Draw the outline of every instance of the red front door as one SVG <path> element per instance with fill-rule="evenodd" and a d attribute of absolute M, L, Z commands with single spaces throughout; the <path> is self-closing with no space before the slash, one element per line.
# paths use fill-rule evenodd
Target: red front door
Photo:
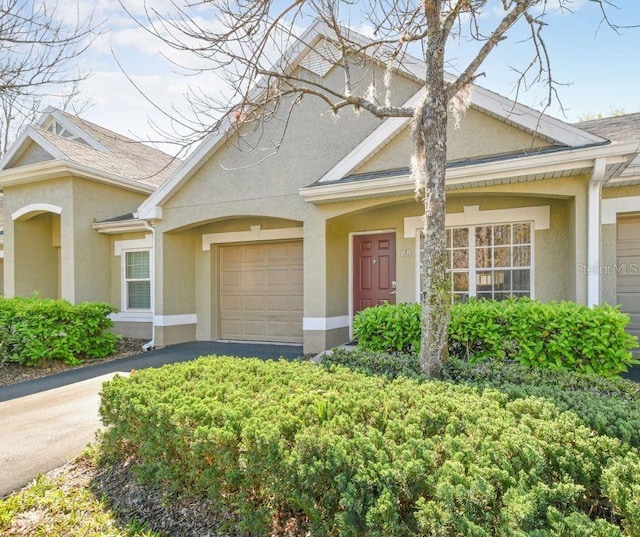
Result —
<path fill-rule="evenodd" d="M 368 235 L 355 235 L 353 246 L 353 261 L 354 273 L 353 298 L 354 314 L 364 308 L 386 303 L 395 303 L 396 260 L 395 255 L 395 233 L 381 233 Z"/>

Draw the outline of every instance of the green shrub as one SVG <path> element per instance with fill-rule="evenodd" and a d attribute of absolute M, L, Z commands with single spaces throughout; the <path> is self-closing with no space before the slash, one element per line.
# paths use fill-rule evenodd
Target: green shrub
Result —
<path fill-rule="evenodd" d="M 358 346 L 368 350 L 387 352 L 410 353 L 417 353 L 420 347 L 421 329 L 420 319 L 421 315 L 421 305 L 414 303 L 402 303 L 394 305 L 386 304 L 361 310 L 354 316 L 353 325 L 354 334 L 358 341 Z"/>
<path fill-rule="evenodd" d="M 379 351 L 367 351 L 359 348 L 351 350 L 336 348 L 329 353 L 322 356 L 322 365 L 330 369 L 334 366 L 342 366 L 369 375 L 381 375 L 391 379 L 401 377 L 420 378 L 420 366 L 416 354 L 391 354 Z"/>
<path fill-rule="evenodd" d="M 455 305 L 452 312 L 452 320 L 449 331 L 450 353 L 458 357 L 479 360 L 487 358 L 514 359 L 524 365 L 560 369 L 564 368 L 581 373 L 595 373 L 605 376 L 613 376 L 627 370 L 628 364 L 637 363 L 628 350 L 637 346 L 636 338 L 624 331 L 630 318 L 612 306 L 604 305 L 591 308 L 569 302 L 543 304 L 524 298 L 498 302 L 473 300 L 465 304 Z"/>
<path fill-rule="evenodd" d="M 597 375 L 580 375 L 569 372 L 527 367 L 516 363 L 508 363 L 491 360 L 473 364 L 462 360 L 452 359 L 445 370 L 446 377 L 455 382 L 474 386 L 480 389 L 496 389 L 507 395 L 510 400 L 532 396 L 544 398 L 551 401 L 560 409 L 574 412 L 585 425 L 598 433 L 616 438 L 636 447 L 640 447 L 640 385 L 621 378 L 604 378 Z"/>
<path fill-rule="evenodd" d="M 634 360 L 629 350 L 637 346 L 636 338 L 624 331 L 630 319 L 614 307 L 607 305 L 591 308 L 568 302 L 541 303 L 525 298 L 500 301 L 474 300 L 453 305 L 449 330 L 449 356 L 478 361 L 490 358 L 516 360 L 524 365 L 556 369 L 568 369 L 582 373 L 595 373 L 605 376 L 613 376 L 627 371 L 629 365 L 640 362 Z M 419 348 L 421 307 L 417 304 L 380 305 L 359 312 L 354 319 L 354 334 L 364 349 L 388 352 L 417 352 Z"/>
<path fill-rule="evenodd" d="M 481 394 L 474 388 L 443 382 L 422 382 L 362 375 L 337 366 L 330 372 L 310 364 L 209 357 L 188 363 L 142 371 L 127 379 L 117 378 L 104 385 L 100 413 L 107 428 L 102 441 L 106 456 L 135 457 L 140 478 L 171 487 L 181 494 L 206 495 L 215 507 L 237 514 L 239 530 L 256 535 L 270 534 L 273 522 L 296 518 L 313 536 L 497 535 L 524 536 L 578 535 L 636 535 L 637 493 L 639 473 L 624 470 L 640 464 L 636 451 L 616 439 L 595 435 L 572 414 L 559 411 L 552 403 L 536 397 L 512 400 L 492 389 Z"/>
<path fill-rule="evenodd" d="M 30 366 L 36 365 L 42 360 L 57 360 L 69 364 L 78 364 L 88 358 L 99 358 L 114 352 L 117 337 L 108 330 L 114 325 L 107 315 L 116 311 L 115 307 L 108 304 L 84 302 L 74 305 L 64 300 L 14 297 L 16 298 L 0 298 L 0 360 L 14 362 Z"/>
<path fill-rule="evenodd" d="M 444 371 L 446 380 L 475 387 L 482 391 L 486 389 L 498 390 L 512 400 L 533 396 L 543 398 L 552 402 L 561 410 L 574 412 L 586 426 L 599 433 L 616 438 L 636 447 L 640 447 L 640 385 L 621 378 L 606 378 L 596 375 L 582 375 L 563 370 L 557 371 L 538 368 L 529 368 L 515 362 L 488 360 L 476 364 L 453 358 L 447 365 Z M 322 365 L 330 369 L 337 365 L 370 375 L 382 375 L 388 378 L 407 377 L 420 379 L 418 358 L 414 355 L 395 355 L 358 349 L 351 351 L 336 348 L 332 354 L 324 357 Z"/>

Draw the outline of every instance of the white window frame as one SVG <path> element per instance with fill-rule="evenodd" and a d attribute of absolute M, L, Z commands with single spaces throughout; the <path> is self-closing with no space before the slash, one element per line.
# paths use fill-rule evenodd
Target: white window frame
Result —
<path fill-rule="evenodd" d="M 154 273 L 153 268 L 153 257 L 151 248 L 122 248 L 121 253 L 121 312 L 142 312 L 151 313 L 152 309 L 153 299 L 152 295 L 154 291 L 153 288 L 153 277 Z M 128 279 L 126 276 L 126 270 L 127 254 L 136 252 L 147 252 L 149 256 L 149 278 L 136 278 Z M 150 297 L 149 308 L 129 308 L 128 299 L 128 283 L 131 281 L 149 281 Z"/>
<path fill-rule="evenodd" d="M 503 225 L 526 224 L 530 224 L 530 246 L 531 250 L 530 255 L 530 291 L 529 298 L 535 299 L 535 231 L 536 229 L 535 222 L 530 220 L 515 221 L 494 223 L 492 222 L 467 224 L 462 225 L 458 224 L 446 226 L 447 230 L 452 229 L 467 228 L 469 233 L 469 266 L 468 270 L 469 278 L 469 297 L 476 297 L 476 274 L 477 270 L 476 263 L 476 259 L 475 228 L 480 227 L 494 225 Z M 417 254 L 415 263 L 416 273 L 416 301 L 420 302 L 420 268 L 422 249 L 421 241 L 422 229 L 417 229 L 415 235 L 416 244 L 415 249 Z M 517 270 L 517 267 L 502 267 L 506 270 Z M 491 267 L 490 270 L 495 270 L 501 267 Z"/>

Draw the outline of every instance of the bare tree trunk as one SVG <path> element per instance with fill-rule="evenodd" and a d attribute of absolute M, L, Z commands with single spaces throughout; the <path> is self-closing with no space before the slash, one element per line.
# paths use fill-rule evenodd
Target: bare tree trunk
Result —
<path fill-rule="evenodd" d="M 426 56 L 427 67 L 426 76 L 426 98 L 417 111 L 414 135 L 414 157 L 423 178 L 425 215 L 424 236 L 424 248 L 421 261 L 423 268 L 421 277 L 422 327 L 420 359 L 421 370 L 430 378 L 439 378 L 448 353 L 447 337 L 450 314 L 450 293 L 446 268 L 445 218 L 446 208 L 445 183 L 447 135 L 447 93 L 444 83 L 444 38 L 435 30 L 430 38 Z"/>

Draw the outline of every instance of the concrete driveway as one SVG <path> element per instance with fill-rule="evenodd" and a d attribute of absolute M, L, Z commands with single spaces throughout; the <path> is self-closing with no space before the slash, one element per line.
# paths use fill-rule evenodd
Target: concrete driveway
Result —
<path fill-rule="evenodd" d="M 37 475 L 62 465 L 71 457 L 79 454 L 87 444 L 93 441 L 95 432 L 101 426 L 98 415 L 99 399 L 98 394 L 103 383 L 113 377 L 114 373 L 0 403 L 0 498 L 27 483 Z"/>
<path fill-rule="evenodd" d="M 98 416 L 99 394 L 103 383 L 118 373 L 125 375 L 133 369 L 142 369 L 191 360 L 200 356 L 213 354 L 270 359 L 282 357 L 292 359 L 302 355 L 302 346 L 214 342 L 195 342 L 169 347 L 119 360 L 86 367 L 38 379 L 0 388 L 0 498 L 25 485 L 38 475 L 58 467 L 80 454 L 87 444 L 94 440 L 95 433 L 101 424 Z"/>

